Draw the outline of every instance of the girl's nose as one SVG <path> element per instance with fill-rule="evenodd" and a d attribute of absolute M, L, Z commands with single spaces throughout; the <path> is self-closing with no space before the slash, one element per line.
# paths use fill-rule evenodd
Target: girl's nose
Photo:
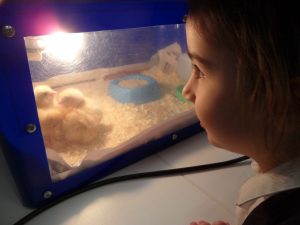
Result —
<path fill-rule="evenodd" d="M 188 100 L 194 103 L 195 101 L 195 97 L 194 92 L 192 86 L 192 82 L 190 78 L 187 83 L 185 85 L 182 92 L 183 96 Z"/>

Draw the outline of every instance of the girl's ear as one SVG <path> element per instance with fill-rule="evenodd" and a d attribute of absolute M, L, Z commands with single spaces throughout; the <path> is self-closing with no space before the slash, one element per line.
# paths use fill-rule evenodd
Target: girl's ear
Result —
<path fill-rule="evenodd" d="M 295 76 L 297 77 L 293 77 L 290 82 L 291 91 L 295 98 L 296 97 L 299 101 L 300 99 L 300 76 Z"/>

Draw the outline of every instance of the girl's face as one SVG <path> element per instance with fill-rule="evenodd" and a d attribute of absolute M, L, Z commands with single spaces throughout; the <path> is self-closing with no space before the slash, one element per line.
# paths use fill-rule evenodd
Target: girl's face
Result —
<path fill-rule="evenodd" d="M 209 43 L 195 28 L 191 22 L 187 22 L 186 28 L 187 36 L 187 42 L 189 54 L 193 65 L 193 71 L 183 91 L 184 96 L 195 104 L 196 113 L 201 125 L 206 131 L 210 143 L 218 147 L 224 148 L 229 150 L 243 154 L 248 154 L 248 150 L 259 147 L 256 145 L 260 140 L 260 134 L 257 133 L 257 127 L 253 122 L 251 118 L 246 118 L 241 114 L 240 105 L 236 91 L 236 85 L 237 77 L 235 69 L 235 61 L 233 56 L 229 51 L 222 48 L 218 48 Z"/>

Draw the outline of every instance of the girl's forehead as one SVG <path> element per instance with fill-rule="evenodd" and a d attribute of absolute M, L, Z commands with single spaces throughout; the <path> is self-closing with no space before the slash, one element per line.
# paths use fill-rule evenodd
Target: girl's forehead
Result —
<path fill-rule="evenodd" d="M 198 38 L 203 40 L 208 43 L 206 44 L 212 45 L 216 45 L 214 36 L 211 31 L 201 23 L 197 21 L 197 22 L 193 20 L 189 19 L 188 19 L 186 23 L 186 32 Z"/>
<path fill-rule="evenodd" d="M 214 31 L 215 28 L 209 27 L 208 22 L 204 23 L 202 23 L 193 19 L 188 19 L 186 23 L 186 32 L 188 48 L 190 47 L 194 48 L 195 47 L 199 49 L 199 48 L 210 54 L 216 55 L 213 53 L 224 55 L 231 58 L 236 58 L 235 52 L 234 51 L 231 45 L 226 39 L 226 37 L 221 38 L 219 33 Z"/>
<path fill-rule="evenodd" d="M 203 40 L 208 38 L 206 37 L 205 36 L 205 35 L 200 26 L 198 26 L 193 22 L 191 21 L 186 23 L 186 34 L 188 38 L 191 38 L 195 40 L 196 39 Z"/>
<path fill-rule="evenodd" d="M 194 20 L 188 19 L 186 22 L 186 29 L 193 30 L 197 30 L 200 34 L 201 28 L 197 23 L 196 25 L 196 22 Z"/>
<path fill-rule="evenodd" d="M 189 48 L 193 48 L 200 49 L 206 51 L 219 51 L 219 49 L 217 45 L 215 45 L 214 40 L 211 39 L 209 34 L 203 29 L 202 28 L 191 21 L 186 23 L 186 29 L 187 43 Z"/>

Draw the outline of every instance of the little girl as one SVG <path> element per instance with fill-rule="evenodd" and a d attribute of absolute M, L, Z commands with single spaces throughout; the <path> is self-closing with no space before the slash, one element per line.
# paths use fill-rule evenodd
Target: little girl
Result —
<path fill-rule="evenodd" d="M 284 0 L 189 0 L 190 11 L 187 17 L 186 26 L 188 52 L 193 65 L 193 71 L 183 91 L 184 96 L 195 104 L 195 109 L 202 127 L 206 130 L 209 142 L 218 147 L 251 157 L 258 163 L 259 173 L 250 179 L 242 186 L 237 203 L 237 213 L 238 225 L 292 225 L 300 224 L 300 52 L 300 15 L 296 1 Z M 191 225 L 210 225 L 207 221 L 191 222 Z M 212 225 L 225 225 L 229 223 L 218 221 Z"/>

